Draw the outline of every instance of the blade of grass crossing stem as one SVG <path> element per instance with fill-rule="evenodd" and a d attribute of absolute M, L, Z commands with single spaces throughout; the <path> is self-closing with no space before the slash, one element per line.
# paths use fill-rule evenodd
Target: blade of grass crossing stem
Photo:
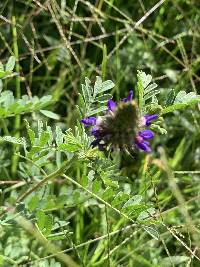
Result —
<path fill-rule="evenodd" d="M 117 49 L 116 52 L 116 75 L 117 79 L 116 83 L 117 93 L 117 98 L 119 101 L 120 97 L 120 89 L 119 91 L 120 85 L 119 87 L 120 81 L 120 68 L 121 64 L 119 54 L 119 49 Z M 116 47 L 118 47 L 119 39 L 118 28 L 116 28 L 116 37 L 115 39 Z"/>
<path fill-rule="evenodd" d="M 103 56 L 101 69 L 102 75 L 102 79 L 104 82 L 106 73 L 107 59 L 107 48 L 105 44 L 103 46 Z"/>
<path fill-rule="evenodd" d="M 78 206 L 76 216 L 76 241 L 78 244 L 82 242 L 82 235 L 84 227 L 84 223 L 83 218 L 84 214 L 84 210 L 83 206 L 79 205 L 81 206 Z M 81 173 L 80 166 L 78 166 L 77 169 L 77 180 L 80 184 L 81 182 Z M 83 169 L 85 169 L 84 167 L 83 165 Z M 83 171 L 84 173 L 84 170 Z"/>
<path fill-rule="evenodd" d="M 21 95 L 20 77 L 19 74 L 20 70 L 19 59 L 18 46 L 17 41 L 17 37 L 16 20 L 15 16 L 12 16 L 12 27 L 13 43 L 13 47 L 14 53 L 16 60 L 16 68 L 15 66 L 16 71 L 18 74 L 16 77 L 15 81 L 16 89 L 16 98 L 20 99 Z M 15 152 L 16 152 L 15 154 L 13 153 L 12 160 L 12 165 L 11 170 L 13 177 L 16 175 L 17 168 L 19 157 L 17 154 L 17 153 L 19 150 L 19 145 L 13 145 L 13 152 Z M 20 127 L 21 119 L 20 114 L 18 115 L 16 115 L 14 125 L 14 136 L 17 138 L 21 137 L 20 136 Z"/>

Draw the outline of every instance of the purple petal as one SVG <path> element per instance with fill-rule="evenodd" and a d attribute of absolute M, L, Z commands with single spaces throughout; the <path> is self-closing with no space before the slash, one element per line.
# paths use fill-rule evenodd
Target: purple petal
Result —
<path fill-rule="evenodd" d="M 149 143 L 150 142 L 145 141 L 141 142 L 136 142 L 138 141 L 135 142 L 138 148 L 148 153 L 151 153 L 152 151 L 151 147 Z"/>
<path fill-rule="evenodd" d="M 122 99 L 122 101 L 126 103 L 127 102 L 132 101 L 133 97 L 133 90 L 130 90 L 127 98 Z"/>
<path fill-rule="evenodd" d="M 149 114 L 143 116 L 144 120 L 145 127 L 146 126 L 152 125 L 151 124 L 152 121 L 157 119 L 158 117 L 158 115 L 157 114 L 147 115 Z"/>
<path fill-rule="evenodd" d="M 87 117 L 89 118 L 85 118 L 81 120 L 81 124 L 82 123 L 86 126 L 91 126 L 96 124 L 96 118 L 94 117 Z"/>
<path fill-rule="evenodd" d="M 99 130 L 95 127 L 93 129 L 92 127 L 91 133 L 93 136 L 98 137 L 100 136 L 100 134 Z"/>
<path fill-rule="evenodd" d="M 110 99 L 110 101 L 109 99 L 107 105 L 109 110 L 114 112 L 117 106 L 115 102 L 114 101 Z"/>
<path fill-rule="evenodd" d="M 143 138 L 145 140 L 152 139 L 154 137 L 154 133 L 150 130 L 144 130 L 139 132 L 139 136 Z"/>
<path fill-rule="evenodd" d="M 132 101 L 133 97 L 133 90 L 130 90 L 127 98 L 127 101 Z"/>
<path fill-rule="evenodd" d="M 144 141 L 144 140 L 142 136 L 138 135 L 137 135 L 135 139 L 135 143 L 138 143 L 136 144 L 141 143 Z"/>

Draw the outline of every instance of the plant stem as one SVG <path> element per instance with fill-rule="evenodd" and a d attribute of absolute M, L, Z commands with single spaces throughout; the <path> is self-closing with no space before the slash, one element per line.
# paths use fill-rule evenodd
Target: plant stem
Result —
<path fill-rule="evenodd" d="M 20 76 L 19 71 L 20 73 L 19 56 L 17 40 L 17 37 L 16 20 L 15 16 L 12 16 L 12 25 L 13 43 L 13 47 L 14 53 L 16 60 L 16 65 L 15 67 L 16 71 L 18 74 L 16 77 L 15 83 L 16 85 L 16 98 L 20 99 L 21 95 Z M 11 172 L 14 178 L 16 175 L 17 168 L 19 157 L 19 156 L 13 153 L 16 152 L 16 154 L 19 150 L 19 145 L 13 145 L 13 150 L 12 163 Z M 21 137 L 20 136 L 20 130 L 19 132 L 21 122 L 21 118 L 20 114 L 18 115 L 16 115 L 14 125 L 14 136 L 17 138 Z"/>
<path fill-rule="evenodd" d="M 66 163 L 62 165 L 59 169 L 52 173 L 48 175 L 43 179 L 36 184 L 25 192 L 24 194 L 20 196 L 17 200 L 17 202 L 23 201 L 26 197 L 32 193 L 43 185 L 47 183 L 48 181 L 57 177 L 60 175 L 62 175 L 65 170 L 71 166 L 71 161 L 69 161 L 66 165 Z"/>

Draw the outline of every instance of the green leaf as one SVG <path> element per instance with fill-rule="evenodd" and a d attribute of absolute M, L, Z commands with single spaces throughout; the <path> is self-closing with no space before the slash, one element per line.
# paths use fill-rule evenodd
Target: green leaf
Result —
<path fill-rule="evenodd" d="M 128 194 L 124 193 L 120 191 L 120 193 L 119 191 L 112 202 L 112 205 L 116 206 L 120 204 L 125 201 L 127 201 L 128 197 L 129 197 Z"/>
<path fill-rule="evenodd" d="M 82 91 L 83 96 L 84 100 L 87 104 L 91 102 L 92 98 L 91 100 L 92 96 L 93 90 L 91 86 L 90 87 L 91 82 L 86 76 L 85 81 L 85 85 L 83 84 L 81 85 Z"/>
<path fill-rule="evenodd" d="M 4 72 L 4 67 L 1 61 L 0 62 L 0 72 Z"/>
<path fill-rule="evenodd" d="M 109 198 L 113 197 L 114 193 L 115 194 L 113 189 L 111 187 L 107 187 L 104 192 L 103 191 L 102 197 L 104 200 L 108 200 Z"/>
<path fill-rule="evenodd" d="M 3 88 L 3 83 L 1 79 L 0 80 L 0 94 L 2 92 Z"/>
<path fill-rule="evenodd" d="M 6 256 L 0 255 L 0 266 L 3 266 L 1 267 L 5 266 L 4 263 L 4 257 Z"/>
<path fill-rule="evenodd" d="M 58 146 L 62 144 L 63 142 L 63 134 L 61 128 L 58 126 L 56 126 L 56 145 Z"/>
<path fill-rule="evenodd" d="M 108 80 L 102 83 L 104 84 L 102 85 L 103 89 L 101 90 L 106 91 L 111 89 L 116 85 L 110 80 Z"/>
<path fill-rule="evenodd" d="M 82 180 L 81 178 L 82 186 L 87 187 L 88 183 L 88 176 L 86 175 L 82 175 Z"/>
<path fill-rule="evenodd" d="M 92 192 L 96 193 L 100 190 L 102 185 L 101 181 L 95 180 L 92 185 Z"/>
<path fill-rule="evenodd" d="M 42 230 L 45 226 L 46 215 L 45 214 L 43 210 L 38 210 L 36 213 L 37 223 L 40 230 Z"/>
<path fill-rule="evenodd" d="M 149 85 L 145 88 L 145 95 L 149 94 L 150 92 L 154 91 L 155 87 L 156 89 L 158 85 L 155 83 L 153 83 Z M 143 86 L 144 86 L 144 85 L 143 84 Z"/>
<path fill-rule="evenodd" d="M 42 121 L 40 120 L 39 119 L 37 123 L 38 125 L 38 133 L 39 139 L 43 131 L 43 126 L 44 126 Z"/>
<path fill-rule="evenodd" d="M 51 111 L 45 110 L 40 110 L 41 113 L 47 117 L 52 119 L 59 120 L 60 118 L 61 117 L 57 114 Z"/>
<path fill-rule="evenodd" d="M 94 87 L 94 96 L 96 96 L 96 95 L 109 90 L 113 88 L 116 85 L 110 80 L 108 80 L 104 82 L 103 83 L 101 77 L 97 76 L 96 79 L 96 81 Z"/>
<path fill-rule="evenodd" d="M 93 94 L 95 98 L 96 94 L 97 94 L 101 91 L 99 90 L 102 90 L 102 81 L 101 77 L 97 76 L 96 75 L 96 80 L 94 86 L 94 93 Z"/>
<path fill-rule="evenodd" d="M 5 90 L 7 91 L 3 91 L 0 95 L 0 101 L 1 105 L 0 110 L 0 118 L 10 117 L 15 115 L 20 114 L 31 112 L 38 110 L 50 104 L 51 102 L 52 97 L 50 96 L 45 96 L 39 99 L 38 97 L 34 97 L 30 99 L 27 95 L 21 97 L 23 98 L 19 99 L 15 99 L 12 91 Z"/>
<path fill-rule="evenodd" d="M 53 220 L 52 216 L 48 215 L 46 215 L 45 222 L 45 226 L 44 224 L 45 229 L 42 231 L 45 236 L 48 236 L 51 232 L 53 225 Z"/>
<path fill-rule="evenodd" d="M 144 102 L 143 98 L 144 92 L 144 87 L 145 89 L 143 82 L 144 78 L 143 80 L 143 74 L 147 75 L 145 73 L 138 71 L 137 78 L 138 79 L 136 88 L 138 96 L 138 102 L 140 110 L 142 110 Z"/>
<path fill-rule="evenodd" d="M 141 71 L 138 71 L 137 76 L 138 81 L 137 84 L 136 88 L 138 97 L 138 101 L 140 110 L 143 110 L 143 107 L 146 101 L 152 98 L 151 103 L 156 103 L 156 105 L 158 101 L 157 100 L 156 95 L 160 93 L 160 91 L 159 89 L 155 90 L 157 88 L 157 84 L 155 83 L 150 84 L 152 80 L 152 76 Z"/>
<path fill-rule="evenodd" d="M 42 131 L 42 132 L 39 139 L 39 146 L 43 147 L 44 146 L 46 145 L 48 141 L 50 136 L 48 131 Z"/>
<path fill-rule="evenodd" d="M 65 144 L 61 144 L 58 146 L 58 150 L 61 151 L 65 151 L 70 152 L 72 153 L 77 151 L 81 148 L 80 145 L 71 143 L 63 143 Z"/>
<path fill-rule="evenodd" d="M 157 124 L 152 124 L 150 127 L 150 129 L 158 133 L 163 134 L 167 134 L 167 130 L 164 128 L 163 128 Z"/>
<path fill-rule="evenodd" d="M 146 73 L 142 71 L 138 71 L 138 75 L 137 73 L 138 78 L 141 82 L 142 85 L 144 89 L 150 84 L 152 80 L 152 76 L 150 74 L 146 74 Z"/>
<path fill-rule="evenodd" d="M 101 112 L 106 111 L 108 109 L 107 106 L 102 106 L 104 107 L 95 108 L 97 109 L 91 110 L 89 111 L 86 116 L 88 117 L 92 115 L 94 115 Z"/>
<path fill-rule="evenodd" d="M 110 94 L 105 94 L 96 98 L 95 99 L 96 102 L 103 103 L 107 103 L 108 100 L 112 98 L 112 95 Z"/>
<path fill-rule="evenodd" d="M 119 188 L 118 181 L 115 181 L 109 178 L 105 177 L 103 177 L 104 182 L 106 186 L 114 187 L 115 188 Z"/>
<path fill-rule="evenodd" d="M 145 105 L 145 114 L 156 114 L 154 113 L 158 114 L 161 114 L 163 108 L 161 107 L 163 106 L 154 103 L 150 103 L 152 104 Z"/>
<path fill-rule="evenodd" d="M 35 154 L 36 154 L 41 151 L 41 148 L 37 146 L 32 146 L 30 151 L 28 152 L 27 152 L 26 156 L 29 158 L 33 159 L 34 155 Z"/>
<path fill-rule="evenodd" d="M 30 200 L 28 203 L 28 207 L 31 212 L 36 209 L 38 205 L 40 200 L 38 195 L 34 195 Z"/>
<path fill-rule="evenodd" d="M 6 71 L 11 72 L 13 71 L 15 64 L 15 58 L 16 57 L 13 56 L 9 57 L 9 58 L 5 68 Z"/>
<path fill-rule="evenodd" d="M 142 212 L 141 212 L 137 219 L 140 220 L 144 220 L 154 215 L 155 213 L 155 209 L 154 208 L 150 208 L 146 210 Z"/>
<path fill-rule="evenodd" d="M 85 105 L 83 96 L 79 93 L 78 94 L 78 105 L 76 105 L 77 108 L 81 116 L 82 111 L 81 113 L 82 109 L 83 110 L 83 114 L 85 114 Z"/>
<path fill-rule="evenodd" d="M 159 240 L 160 236 L 157 230 L 154 228 L 150 226 L 144 226 L 144 228 L 154 239 Z"/>
<path fill-rule="evenodd" d="M 25 120 L 26 127 L 28 135 L 32 145 L 36 144 L 35 143 L 35 132 L 31 129 L 27 120 Z"/>
<path fill-rule="evenodd" d="M 152 91 L 151 91 L 144 95 L 144 99 L 145 101 L 151 98 L 156 97 L 154 96 L 160 93 L 160 90 L 154 90 Z"/>
<path fill-rule="evenodd" d="M 165 105 L 168 106 L 172 105 L 175 99 L 175 93 L 174 89 L 171 89 L 168 94 L 167 97 Z"/>
<path fill-rule="evenodd" d="M 175 98 L 176 102 L 174 102 L 174 104 L 167 107 L 162 110 L 162 114 L 164 114 L 172 112 L 176 110 L 179 110 L 187 108 L 187 106 L 189 106 L 197 104 L 199 101 L 200 103 L 200 97 L 199 95 L 195 95 L 195 97 L 193 93 L 191 93 L 193 94 L 188 96 L 188 97 L 184 94 L 181 95 L 181 98 L 176 99 Z M 182 100 L 185 102 L 180 102 Z M 180 98 L 180 95 L 179 96 Z"/>
<path fill-rule="evenodd" d="M 169 257 L 162 258 L 162 260 L 160 264 L 161 264 L 160 267 L 162 264 L 162 267 L 171 267 L 173 262 L 173 265 L 180 266 L 190 266 L 186 264 L 186 263 L 190 261 L 191 258 L 188 256 L 171 256 Z M 179 265 L 182 264 L 185 262 L 185 264 L 183 265 Z"/>
<path fill-rule="evenodd" d="M 54 137 L 53 136 L 53 133 L 51 127 L 47 125 L 47 127 L 46 127 L 48 134 L 49 132 L 49 138 L 48 143 L 51 147 Z"/>
<path fill-rule="evenodd" d="M 142 196 L 140 195 L 136 195 L 131 198 L 126 202 L 125 203 L 123 206 L 123 208 L 130 206 L 139 204 L 142 200 Z"/>
<path fill-rule="evenodd" d="M 0 79 L 5 77 L 6 76 L 6 72 L 2 71 L 0 71 Z"/>
<path fill-rule="evenodd" d="M 102 104 L 106 103 L 111 96 L 109 94 L 105 94 L 103 93 L 107 91 L 114 87 L 114 83 L 112 81 L 108 80 L 104 82 L 103 82 L 101 77 L 97 76 L 95 81 L 94 88 L 91 87 L 91 81 L 87 78 L 85 78 L 85 84 L 81 84 L 82 96 L 84 97 L 79 97 L 79 99 L 80 105 L 78 109 L 80 114 L 81 114 L 81 117 L 90 116 L 106 110 L 107 110 L 107 106 L 102 106 L 98 108 L 94 105 L 96 101 Z M 83 103 L 82 98 L 84 101 Z M 101 94 L 100 96 L 98 95 Z"/>
<path fill-rule="evenodd" d="M 179 103 L 184 103 L 195 99 L 198 98 L 200 99 L 200 96 L 195 94 L 194 92 L 191 92 L 187 94 L 185 91 L 180 91 L 175 98 L 174 103 L 174 104 Z"/>
<path fill-rule="evenodd" d="M 3 136 L 5 137 L 0 137 L 0 141 L 3 141 L 15 144 L 17 144 L 21 145 L 26 146 L 26 141 L 24 137 L 18 138 L 10 136 Z"/>

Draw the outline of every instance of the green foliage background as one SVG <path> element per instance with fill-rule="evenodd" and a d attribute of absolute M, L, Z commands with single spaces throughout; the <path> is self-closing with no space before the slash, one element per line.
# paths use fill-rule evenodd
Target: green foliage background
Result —
<path fill-rule="evenodd" d="M 196 0 L 140 0 L 134 1 L 98 0 L 94 1 L 76 0 L 43 0 L 5 0 L 0 2 L 0 186 L 0 266 L 89 266 L 134 266 L 138 267 L 200 266 L 199 208 L 200 140 L 199 86 L 200 82 L 200 2 Z M 92 138 L 79 122 L 82 117 L 100 113 L 106 109 L 106 102 L 113 95 L 117 101 L 126 96 L 130 89 L 134 89 L 141 113 L 159 112 L 160 120 L 151 126 L 156 134 L 152 143 L 153 152 L 150 156 L 139 152 L 132 155 L 125 153 L 116 153 L 109 158 L 90 146 Z"/>

